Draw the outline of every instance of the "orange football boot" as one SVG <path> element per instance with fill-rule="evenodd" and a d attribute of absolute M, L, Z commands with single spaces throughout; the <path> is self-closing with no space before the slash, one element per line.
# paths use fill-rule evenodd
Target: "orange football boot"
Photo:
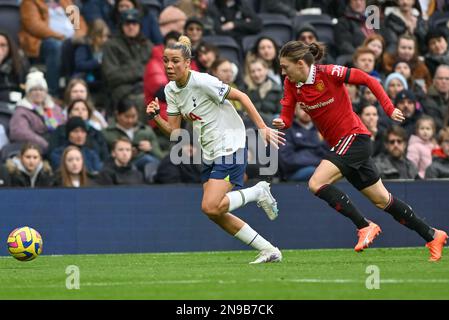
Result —
<path fill-rule="evenodd" d="M 373 241 L 381 232 L 381 231 L 380 227 L 376 224 L 370 221 L 369 222 L 369 226 L 366 227 L 358 230 L 358 234 L 359 240 L 357 244 L 354 249 L 356 252 L 360 252 L 364 249 L 369 247 L 369 246 Z"/>
<path fill-rule="evenodd" d="M 434 229 L 435 231 L 434 240 L 427 242 L 425 246 L 430 249 L 429 250 L 431 255 L 429 259 L 429 261 L 435 262 L 441 259 L 443 248 L 446 243 L 447 243 L 448 236 L 445 231 Z"/>

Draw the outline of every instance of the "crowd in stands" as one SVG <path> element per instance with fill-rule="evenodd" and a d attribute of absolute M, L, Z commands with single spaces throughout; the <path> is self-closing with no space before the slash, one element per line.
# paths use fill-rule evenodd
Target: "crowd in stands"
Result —
<path fill-rule="evenodd" d="M 267 124 L 280 114 L 284 78 L 280 71 L 278 51 L 287 40 L 299 40 L 308 44 L 319 41 L 326 44 L 327 54 L 320 63 L 344 65 L 364 71 L 379 81 L 396 107 L 404 113 L 405 121 L 397 124 L 388 118 L 374 95 L 366 86 L 346 85 L 355 111 L 372 134 L 374 159 L 383 179 L 449 179 L 449 0 L 326 0 L 322 1 L 306 0 L 171 0 L 150 1 L 140 0 L 0 0 L 0 10 L 3 3 L 14 4 L 20 13 L 20 30 L 0 29 L 0 187 L 70 187 L 172 183 L 199 183 L 201 168 L 194 160 L 191 164 L 172 164 L 169 151 L 175 146 L 145 114 L 146 104 L 158 97 L 162 117 L 167 117 L 164 87 L 168 82 L 162 58 L 165 47 L 185 33 L 192 42 L 192 70 L 210 73 L 231 86 L 246 92 Z M 295 123 L 286 132 L 287 144 L 279 149 L 279 168 L 276 178 L 280 181 L 307 181 L 329 149 L 306 112 L 297 107 Z M 182 145 L 181 151 L 193 160 L 201 151 L 193 141 Z M 238 101 L 231 101 L 249 130 L 254 126 Z M 249 165 L 246 179 L 259 179 L 258 170 L 260 164 Z M 250 148 L 250 158 L 257 158 L 257 150 Z M 191 124 L 183 123 L 184 128 L 191 130 Z"/>

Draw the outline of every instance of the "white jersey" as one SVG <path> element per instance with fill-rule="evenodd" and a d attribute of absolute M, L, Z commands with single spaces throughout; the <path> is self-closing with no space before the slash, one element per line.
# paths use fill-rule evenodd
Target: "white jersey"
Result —
<path fill-rule="evenodd" d="M 246 142 L 246 133 L 244 123 L 233 106 L 226 98 L 230 90 L 230 87 L 211 75 L 194 71 L 190 71 L 189 77 L 185 86 L 181 88 L 177 86 L 176 81 L 170 81 L 165 88 L 168 115 L 181 115 L 186 119 L 193 121 L 193 127 L 199 136 L 199 140 L 203 153 L 203 157 L 207 160 L 213 160 L 218 157 L 231 154 L 244 147 Z"/>

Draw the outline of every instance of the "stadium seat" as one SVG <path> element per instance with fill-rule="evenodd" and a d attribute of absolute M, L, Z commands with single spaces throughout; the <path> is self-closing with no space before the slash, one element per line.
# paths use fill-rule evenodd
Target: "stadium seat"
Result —
<path fill-rule="evenodd" d="M 429 22 L 429 27 L 433 29 L 433 28 L 440 29 L 444 29 L 448 27 L 446 26 L 449 20 L 449 12 L 436 12 L 430 17 Z"/>
<path fill-rule="evenodd" d="M 219 35 L 215 35 L 213 36 L 204 36 L 203 39 L 205 42 L 210 43 L 216 46 L 219 50 L 221 56 L 226 58 L 240 66 L 242 61 L 242 56 L 241 49 L 238 43 L 233 38 L 229 36 Z"/>
<path fill-rule="evenodd" d="M 3 126 L 8 137 L 9 137 L 9 124 L 13 113 L 13 109 L 9 103 L 4 102 L 0 102 L 0 124 L 3 125 Z M 12 105 L 13 107 L 15 106 L 13 105 Z"/>
<path fill-rule="evenodd" d="M 176 0 L 162 0 L 162 7 L 165 8 L 169 6 L 173 5 L 178 1 Z"/>
<path fill-rule="evenodd" d="M 74 72 L 75 68 L 75 51 L 76 47 L 73 43 L 72 39 L 67 39 L 63 41 L 61 52 L 61 75 L 65 80 L 67 84 L 69 82 L 68 81 L 72 76 Z"/>
<path fill-rule="evenodd" d="M 141 0 L 141 2 L 142 6 L 152 13 L 157 17 L 159 17 L 159 15 L 162 9 L 162 5 L 160 1 L 156 0 Z"/>
<path fill-rule="evenodd" d="M 333 24 L 332 18 L 328 15 L 326 14 L 316 15 L 310 14 L 308 15 L 303 15 L 295 16 L 293 19 L 293 24 L 295 32 L 296 33 L 299 28 L 304 24 L 307 23 L 312 25 L 315 26 L 315 24 L 321 22 Z"/>
<path fill-rule="evenodd" d="M 20 30 L 20 20 L 21 22 L 20 13 L 20 9 L 18 4 L 10 2 L 5 2 L 5 0 L 1 0 L 0 5 L 0 30 L 6 30 L 18 46 L 19 43 L 18 34 Z"/>
<path fill-rule="evenodd" d="M 255 11 L 253 12 L 259 13 L 260 11 L 260 0 L 248 0 L 246 1 L 250 7 Z"/>
<path fill-rule="evenodd" d="M 279 14 L 259 13 L 258 15 L 262 20 L 263 25 L 261 33 L 279 41 L 282 45 L 283 44 L 291 40 L 292 40 L 293 32 L 292 24 L 291 20 L 283 15 Z"/>
<path fill-rule="evenodd" d="M 6 160 L 14 157 L 15 156 L 20 154 L 20 151 L 24 143 L 20 142 L 15 142 L 13 143 L 9 143 L 7 144 L 1 149 L 0 154 L 0 159 L 2 163 L 6 162 Z"/>
<path fill-rule="evenodd" d="M 315 22 L 312 27 L 315 27 L 318 37 L 319 41 L 332 46 L 335 44 L 334 37 L 334 25 L 331 23 L 323 21 L 319 22 Z"/>

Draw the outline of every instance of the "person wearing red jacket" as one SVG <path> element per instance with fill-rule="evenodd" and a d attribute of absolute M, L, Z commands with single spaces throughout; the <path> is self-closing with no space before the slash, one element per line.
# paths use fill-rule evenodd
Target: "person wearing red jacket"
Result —
<path fill-rule="evenodd" d="M 319 61 L 324 55 L 324 47 L 316 43 L 306 44 L 300 41 L 289 41 L 280 51 L 280 63 L 282 74 L 286 76 L 284 83 L 284 96 L 281 102 L 283 106 L 280 117 L 273 120 L 273 126 L 278 129 L 290 128 L 294 115 L 294 111 L 297 104 L 310 115 L 316 127 L 331 148 L 329 155 L 322 160 L 309 181 L 309 189 L 317 196 L 325 201 L 336 210 L 350 219 L 357 226 L 359 239 L 354 251 L 359 252 L 368 247 L 381 231 L 379 225 L 365 219 L 346 194 L 332 184 L 344 177 L 377 207 L 392 215 L 395 220 L 415 231 L 426 240 L 430 253 L 430 261 L 436 261 L 441 258 L 444 245 L 448 237 L 446 232 L 432 228 L 416 215 L 410 206 L 389 193 L 382 182 L 372 159 L 372 144 L 369 131 L 354 112 L 344 83 L 367 86 L 374 94 L 390 118 L 399 122 L 405 120 L 402 112 L 394 106 L 377 80 L 357 69 L 336 65 L 317 65 L 314 61 Z"/>

